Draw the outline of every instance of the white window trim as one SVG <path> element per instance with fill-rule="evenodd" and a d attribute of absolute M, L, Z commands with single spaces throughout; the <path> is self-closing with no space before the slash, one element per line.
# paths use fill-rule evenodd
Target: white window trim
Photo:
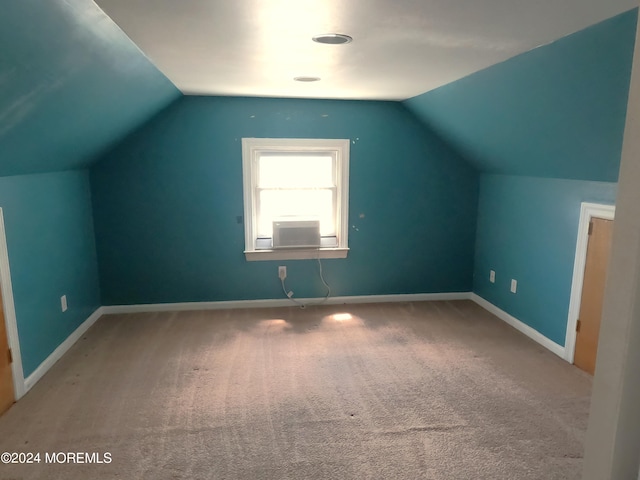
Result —
<path fill-rule="evenodd" d="M 328 258 L 347 258 L 348 249 L 348 204 L 349 182 L 349 139 L 305 139 L 243 138 L 242 143 L 245 244 L 245 256 L 247 261 L 266 260 L 286 260 Z M 256 210 L 256 202 L 253 193 L 256 180 L 256 169 L 252 169 L 252 163 L 261 152 L 336 152 L 338 164 L 337 192 L 338 198 L 336 205 L 337 247 L 279 249 L 275 250 L 256 249 L 256 237 L 257 227 L 255 214 Z"/>

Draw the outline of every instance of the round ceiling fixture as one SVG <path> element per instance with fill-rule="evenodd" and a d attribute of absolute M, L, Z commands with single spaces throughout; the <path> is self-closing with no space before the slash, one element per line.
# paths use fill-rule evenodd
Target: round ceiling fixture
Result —
<path fill-rule="evenodd" d="M 297 76 L 299 77 L 294 77 L 294 80 L 300 82 L 308 82 L 306 83 L 320 81 L 320 77 L 308 76 Z"/>
<path fill-rule="evenodd" d="M 350 43 L 353 40 L 352 37 L 344 34 L 331 33 L 329 34 L 323 34 L 312 37 L 312 41 L 319 43 L 333 45 L 337 45 Z"/>

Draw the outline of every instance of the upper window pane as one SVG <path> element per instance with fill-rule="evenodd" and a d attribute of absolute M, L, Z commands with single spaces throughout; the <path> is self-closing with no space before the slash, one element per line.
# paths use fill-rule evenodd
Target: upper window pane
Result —
<path fill-rule="evenodd" d="M 258 175 L 257 182 L 259 188 L 325 188 L 335 186 L 333 160 L 332 155 L 311 154 L 307 155 L 295 154 L 288 155 L 278 154 L 268 154 L 262 153 L 258 160 Z"/>

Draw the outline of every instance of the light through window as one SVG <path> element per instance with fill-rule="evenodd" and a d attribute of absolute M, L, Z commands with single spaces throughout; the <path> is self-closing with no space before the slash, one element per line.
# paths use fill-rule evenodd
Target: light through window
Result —
<path fill-rule="evenodd" d="M 322 237 L 336 236 L 335 217 L 336 180 L 335 175 L 335 158 L 331 155 L 323 155 L 313 154 L 305 155 L 293 153 L 285 156 L 266 153 L 257 157 L 258 169 L 256 192 L 258 209 L 257 214 L 257 237 L 268 238 L 272 237 L 272 221 L 281 218 L 293 218 L 316 219 L 320 221 L 320 233 Z"/>
<path fill-rule="evenodd" d="M 245 251 L 248 259 L 261 259 L 251 253 L 272 250 L 273 222 L 284 220 L 318 220 L 320 225 L 321 249 L 325 251 L 323 257 L 346 257 L 347 244 L 348 168 L 349 140 L 289 139 L 272 139 L 244 138 L 243 143 L 243 165 L 245 208 Z M 290 254 L 288 258 L 311 258 L 298 251 Z M 327 254 L 328 249 L 333 249 L 335 254 Z M 334 250 L 344 250 L 343 255 Z"/>

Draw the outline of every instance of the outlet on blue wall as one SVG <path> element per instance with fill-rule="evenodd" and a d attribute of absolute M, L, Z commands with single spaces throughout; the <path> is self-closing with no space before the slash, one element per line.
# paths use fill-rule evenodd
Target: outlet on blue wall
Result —
<path fill-rule="evenodd" d="M 473 252 L 477 203 L 477 173 L 417 121 L 403 106 L 395 102 L 373 102 L 246 98 L 184 97 L 138 132 L 134 134 L 92 169 L 91 177 L 103 304 L 123 304 L 284 298 L 276 268 L 283 262 L 248 262 L 244 259 L 244 225 L 236 221 L 243 213 L 241 138 L 246 137 L 351 138 L 350 181 L 350 251 L 347 259 L 323 260 L 325 276 L 335 295 L 361 295 L 469 291 L 472 284 Z M 322 297 L 325 292 L 313 260 L 284 262 L 288 269 L 287 285 L 298 297 Z"/>
<path fill-rule="evenodd" d="M 478 216 L 474 276 L 474 292 L 560 345 L 564 345 L 581 201 L 614 203 L 617 177 L 620 163 L 638 11 L 634 9 L 547 45 L 535 49 L 445 86 L 408 100 L 404 104 L 482 172 Z M 496 284 L 489 282 L 489 270 L 496 270 Z M 511 279 L 517 280 L 517 294 L 510 291 Z"/>
<path fill-rule="evenodd" d="M 561 346 L 565 344 L 565 338 L 581 202 L 611 204 L 615 203 L 616 183 L 492 175 L 481 175 L 474 278 L 474 292 L 533 328 Z M 511 278 L 517 280 L 517 294 L 510 293 Z M 496 270 L 496 283 L 489 282 L 489 270 Z"/>
<path fill-rule="evenodd" d="M 0 205 L 3 211 L 11 272 L 13 292 L 24 374 L 28 376 L 83 322 L 100 306 L 100 295 L 88 171 L 72 171 L 68 172 L 0 178 Z M 62 313 L 60 298 L 67 294 L 68 310 Z"/>

